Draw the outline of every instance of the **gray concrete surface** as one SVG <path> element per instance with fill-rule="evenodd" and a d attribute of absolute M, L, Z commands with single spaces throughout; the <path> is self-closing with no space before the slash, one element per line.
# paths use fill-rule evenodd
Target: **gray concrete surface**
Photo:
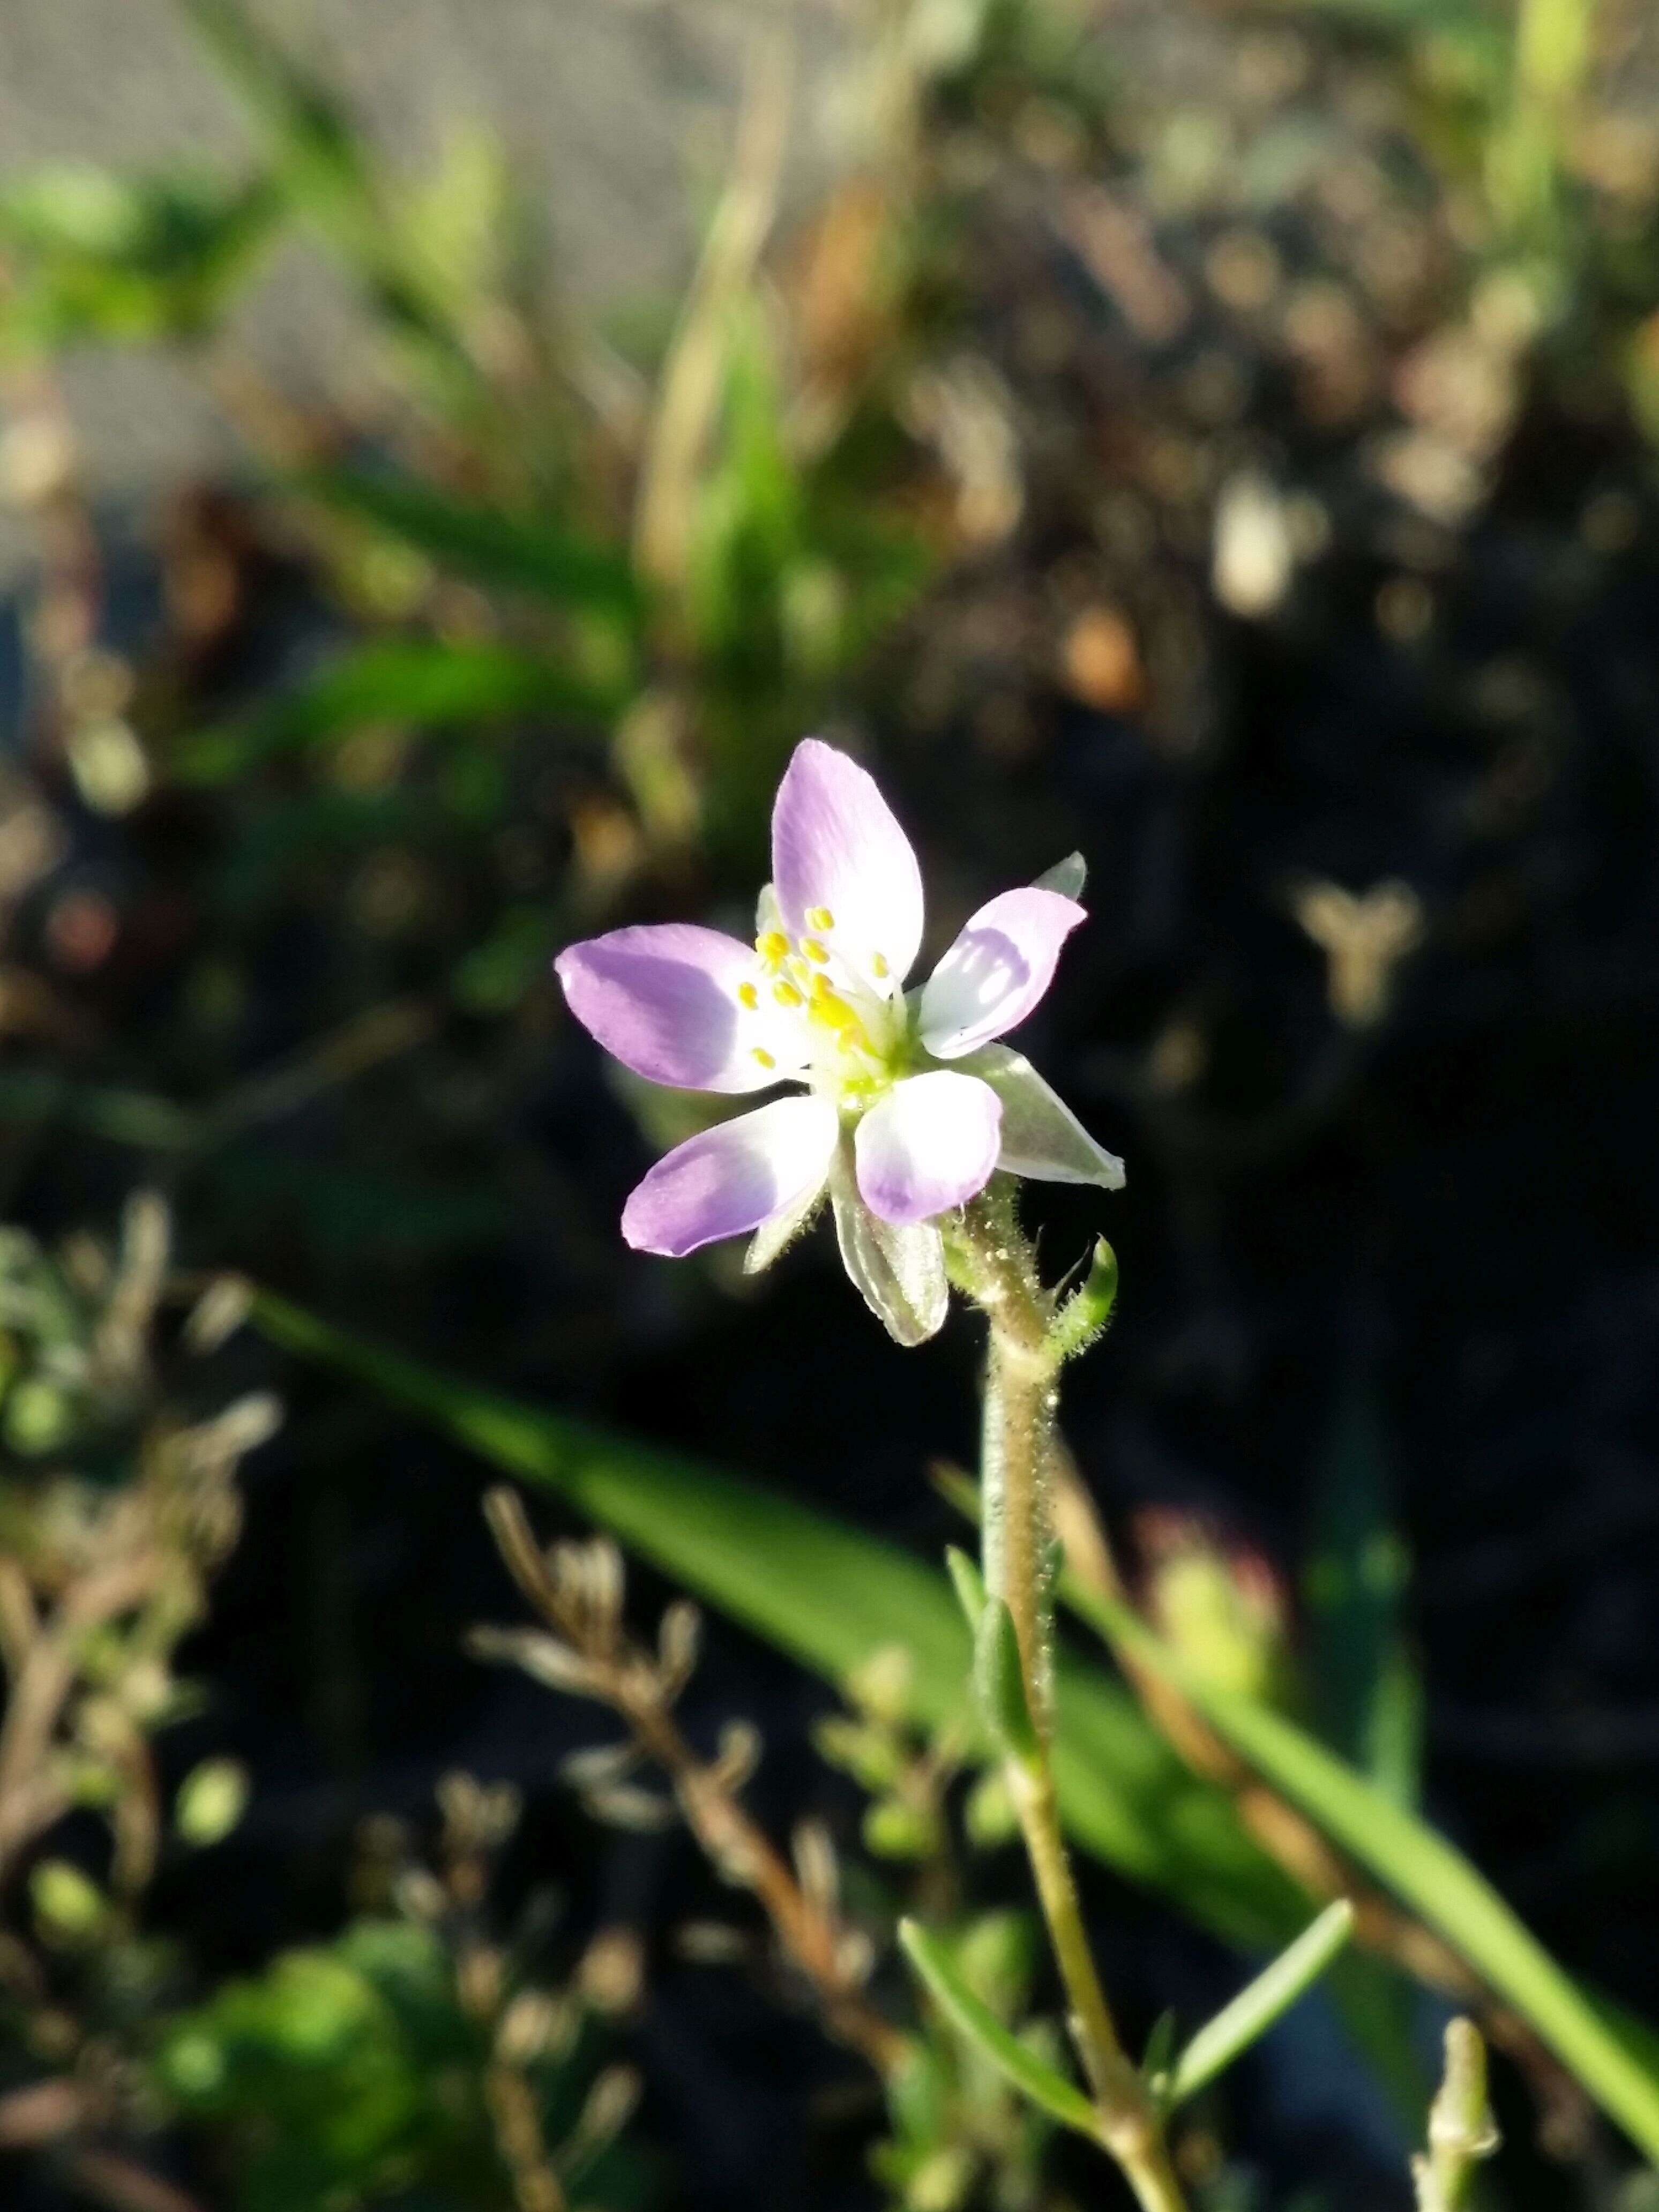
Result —
<path fill-rule="evenodd" d="M 724 161 L 748 46 L 757 27 L 785 13 L 794 24 L 803 82 L 819 83 L 846 29 L 842 0 L 253 0 L 259 15 L 344 92 L 392 161 L 417 173 L 436 157 L 447 126 L 483 123 L 507 146 L 521 186 L 545 209 L 563 280 L 578 297 L 611 301 L 659 295 L 679 282 L 690 261 L 698 208 Z M 0 0 L 0 174 L 61 159 L 137 165 L 188 155 L 234 163 L 250 143 L 241 118 L 169 0 Z M 84 354 L 67 365 L 64 380 L 91 481 L 112 495 L 138 495 L 191 469 L 222 465 L 235 448 L 198 375 L 163 356 Z M 364 364 L 358 325 L 347 291 L 317 255 L 296 243 L 276 256 L 239 314 L 239 331 L 256 361 L 290 392 L 348 394 Z M 793 149 L 799 190 L 825 159 L 811 96 L 800 100 Z"/>

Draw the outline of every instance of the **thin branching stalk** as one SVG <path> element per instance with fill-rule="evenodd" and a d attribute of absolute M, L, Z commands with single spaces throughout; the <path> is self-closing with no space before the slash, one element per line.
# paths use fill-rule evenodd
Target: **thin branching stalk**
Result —
<path fill-rule="evenodd" d="M 486 1514 L 504 1561 L 523 1593 L 560 1641 L 562 1686 L 609 1706 L 625 1723 L 634 1745 L 667 1779 L 682 1817 L 709 1862 L 728 1880 L 750 1892 L 767 1915 L 780 1948 L 811 1988 L 829 2033 L 861 2054 L 884 2079 L 895 2075 L 910 2055 L 910 2039 L 868 2002 L 861 1990 L 866 1956 L 816 1884 L 800 1877 L 738 1800 L 737 1787 L 751 1760 L 740 1747 L 707 1761 L 692 1750 L 673 1718 L 672 1706 L 691 1664 L 693 1613 L 688 1606 L 673 1608 L 665 1625 L 663 1653 L 653 1657 L 621 1632 L 621 1561 L 605 1540 L 582 1553 L 564 1546 L 544 1555 L 515 1492 L 497 1487 L 486 1498 Z M 516 1632 L 475 1631 L 472 1647 L 480 1656 L 523 1662 L 527 1649 Z"/>
<path fill-rule="evenodd" d="M 1064 1357 L 1065 1333 L 1056 1334 L 1054 1304 L 1040 1285 L 1032 1249 L 1018 1226 L 1011 1188 L 999 1178 L 967 1208 L 952 1240 L 952 1271 L 960 1288 L 984 1311 L 989 1322 L 982 1434 L 983 1565 L 987 1597 L 1005 1603 L 1012 1622 L 1036 1747 L 1026 1756 L 1005 1759 L 1006 1773 L 1072 2016 L 1072 2030 L 1099 2115 L 1101 2141 L 1117 2160 L 1145 2212 L 1182 2212 L 1183 2199 L 1150 2090 L 1121 2043 L 1091 1950 L 1060 1825 L 1050 1758 L 1054 1722 L 1051 1492 L 1059 1371 Z"/>

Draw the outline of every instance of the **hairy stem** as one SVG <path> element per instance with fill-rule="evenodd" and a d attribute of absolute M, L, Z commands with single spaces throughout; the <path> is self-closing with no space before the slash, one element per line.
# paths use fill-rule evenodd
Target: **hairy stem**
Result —
<path fill-rule="evenodd" d="M 1011 1189 L 998 1179 L 966 1212 L 953 1240 L 952 1265 L 958 1286 L 984 1310 L 989 1322 L 982 1440 L 983 1571 L 988 1595 L 1006 1602 L 1013 1623 L 1037 1750 L 1031 1761 L 1006 1760 L 1006 1777 L 1072 2018 L 1073 2032 L 1100 2118 L 1101 2141 L 1119 2163 L 1145 2212 L 1182 2212 L 1183 2199 L 1164 2144 L 1161 2121 L 1140 2073 L 1122 2049 L 1093 1959 L 1059 1818 L 1050 1752 L 1054 1721 L 1050 1488 L 1060 1352 L 1053 1334 L 1053 1303 L 1041 1287 L 1032 1252 L 1015 1218 Z"/>

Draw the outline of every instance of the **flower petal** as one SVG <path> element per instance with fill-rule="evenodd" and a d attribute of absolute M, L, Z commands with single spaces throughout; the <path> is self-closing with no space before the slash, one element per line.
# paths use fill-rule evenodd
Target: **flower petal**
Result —
<path fill-rule="evenodd" d="M 993 1044 L 958 1064 L 963 1073 L 971 1073 L 994 1090 L 1003 1106 L 998 1167 L 1004 1170 L 1031 1179 L 1091 1185 L 1112 1191 L 1124 1187 L 1124 1163 L 1097 1144 L 1066 1104 L 1023 1055 L 1006 1046 Z"/>
<path fill-rule="evenodd" d="M 763 1088 L 799 1070 L 803 1060 L 792 1036 L 764 1006 L 753 1013 L 741 1003 L 738 991 L 757 971 L 752 949 L 720 933 L 692 925 L 628 927 L 569 947 L 554 963 L 572 1012 L 607 1051 L 634 1072 L 656 1083 L 682 1088 L 736 1093 Z"/>
<path fill-rule="evenodd" d="M 923 927 L 923 895 L 919 864 L 908 841 L 871 776 L 850 757 L 818 740 L 807 738 L 797 745 L 777 793 L 772 823 L 774 883 L 786 930 L 793 936 L 821 939 L 860 976 L 887 989 L 896 989 L 915 962 Z"/>
<path fill-rule="evenodd" d="M 857 1183 L 864 1200 L 880 1219 L 895 1226 L 918 1222 L 949 1211 L 981 1190 L 997 1164 L 1001 1103 L 987 1084 L 953 1071 L 938 1070 L 902 1080 L 860 1120 L 854 1138 Z"/>
<path fill-rule="evenodd" d="M 752 1230 L 777 1213 L 797 1208 L 825 1180 L 838 1135 L 838 1118 L 831 1104 L 809 1094 L 784 1097 L 701 1133 L 672 1151 L 648 1172 L 628 1199 L 622 1219 L 623 1236 L 632 1248 L 677 1258 L 712 1242 Z"/>
<path fill-rule="evenodd" d="M 999 1036 L 1027 1018 L 1049 987 L 1065 938 L 1085 918 L 1085 908 L 1055 891 L 1034 885 L 1002 893 L 976 911 L 937 967 L 921 994 L 919 1030 L 925 1047 L 937 1058 L 953 1060 Z"/>
<path fill-rule="evenodd" d="M 865 1202 L 857 1186 L 852 1144 L 843 1136 L 830 1167 L 830 1188 L 839 1249 L 849 1278 L 895 1341 L 910 1347 L 934 1335 L 944 1323 L 948 1306 L 948 1285 L 939 1230 L 928 1221 L 894 1226 L 878 1218 Z"/>

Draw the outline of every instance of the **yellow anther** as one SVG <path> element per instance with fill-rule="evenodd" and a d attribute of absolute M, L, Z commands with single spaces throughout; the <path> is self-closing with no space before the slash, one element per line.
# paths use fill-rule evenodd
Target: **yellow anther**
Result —
<path fill-rule="evenodd" d="M 803 994 L 791 981 L 779 981 L 773 987 L 773 997 L 779 1005 L 787 1008 L 793 1009 L 800 1007 L 804 1004 Z"/>
<path fill-rule="evenodd" d="M 737 996 L 741 1005 L 750 1011 L 757 1010 L 760 1002 L 758 989 L 752 981 L 745 981 L 738 987 Z"/>
<path fill-rule="evenodd" d="M 827 949 L 817 938 L 805 938 L 800 942 L 800 949 L 807 959 L 819 965 L 826 964 L 830 957 Z"/>
<path fill-rule="evenodd" d="M 843 1036 L 851 1032 L 863 1030 L 860 1018 L 854 1009 L 830 987 L 823 977 L 815 979 L 811 1012 L 812 1019 Z"/>
<path fill-rule="evenodd" d="M 878 980 L 886 980 L 891 972 L 890 963 L 884 955 L 876 951 L 872 957 L 871 963 L 872 972 Z"/>
<path fill-rule="evenodd" d="M 835 923 L 833 914 L 827 907 L 817 906 L 806 910 L 805 919 L 810 927 L 822 934 L 834 930 Z"/>
<path fill-rule="evenodd" d="M 775 967 L 782 962 L 789 950 L 789 939 L 781 931 L 772 929 L 762 933 L 756 940 L 757 951 L 769 967 Z"/>
<path fill-rule="evenodd" d="M 751 1048 L 751 1055 L 757 1064 L 766 1070 L 773 1069 L 776 1065 L 775 1056 L 767 1048 L 761 1047 Z"/>

